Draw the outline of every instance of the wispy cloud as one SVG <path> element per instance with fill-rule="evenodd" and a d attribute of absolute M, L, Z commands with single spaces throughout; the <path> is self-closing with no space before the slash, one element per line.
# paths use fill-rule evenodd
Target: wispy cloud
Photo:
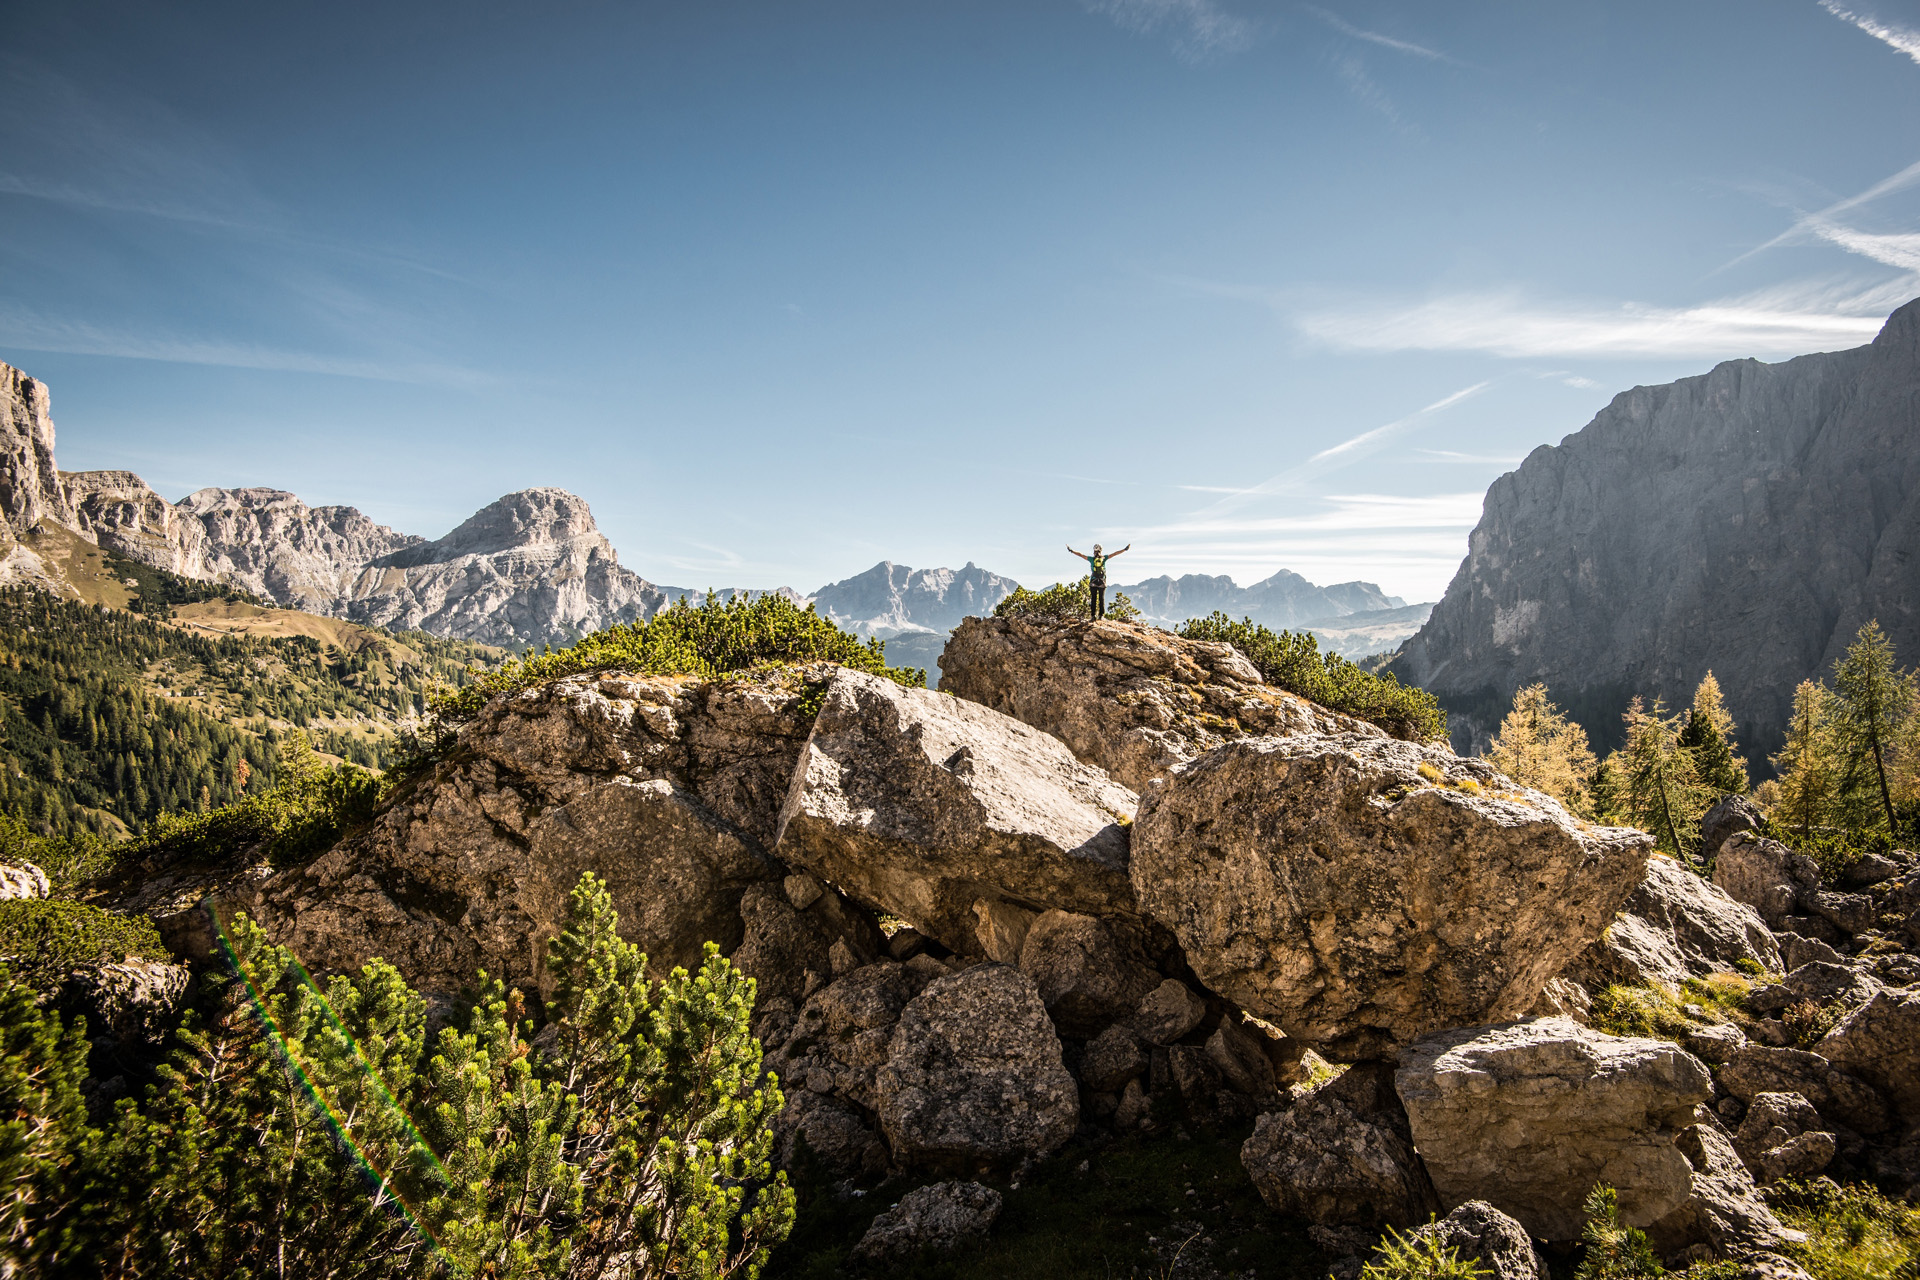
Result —
<path fill-rule="evenodd" d="M 1515 358 L 1659 356 L 1702 357 L 1796 354 L 1871 341 L 1889 312 L 1920 288 L 1920 279 L 1907 277 L 1862 288 L 1829 282 L 1794 286 L 1688 307 L 1535 302 L 1516 293 L 1455 293 L 1416 302 L 1372 301 L 1294 309 L 1275 301 L 1305 336 L 1338 349 L 1376 352 L 1414 350 L 1480 351 Z"/>
<path fill-rule="evenodd" d="M 1421 448 L 1413 451 L 1438 462 L 1480 464 L 1516 465 L 1523 460 L 1521 456 L 1486 455 L 1470 454 L 1456 451 L 1428 449 Z"/>
<path fill-rule="evenodd" d="M 1452 63 L 1454 59 L 1441 52 L 1425 46 L 1354 26 L 1328 10 L 1307 4 L 1305 9 L 1339 32 L 1351 38 L 1368 42 L 1419 58 Z"/>
<path fill-rule="evenodd" d="M 0 346 L 23 350 L 112 357 L 185 364 L 318 374 L 390 382 L 475 389 L 498 385 L 497 377 L 480 371 L 440 363 L 375 360 L 272 348 L 263 345 L 135 333 L 78 322 L 51 320 L 20 306 L 0 303 Z"/>
<path fill-rule="evenodd" d="M 1253 23 L 1225 11 L 1213 0 L 1082 0 L 1087 10 L 1106 16 L 1122 28 L 1141 35 L 1169 34 L 1175 53 L 1186 61 L 1199 62 L 1213 56 L 1242 52 L 1251 46 L 1257 32 Z"/>
<path fill-rule="evenodd" d="M 1882 22 L 1872 16 L 1855 12 L 1832 0 L 1818 0 L 1821 7 L 1834 16 L 1846 22 L 1904 54 L 1914 61 L 1920 64 L 1920 30 L 1900 27 Z"/>
<path fill-rule="evenodd" d="M 1360 59 L 1353 57 L 1334 57 L 1333 62 L 1336 71 L 1352 96 L 1363 105 L 1379 113 L 1397 128 L 1404 130 L 1408 127 L 1391 96 L 1369 75 Z"/>
<path fill-rule="evenodd" d="M 1762 244 L 1741 254 L 1727 263 L 1729 268 L 1770 249 L 1798 241 L 1809 235 L 1821 237 L 1844 248 L 1850 247 L 1822 229 L 1853 233 L 1837 221 L 1838 216 L 1920 183 L 1920 162 L 1916 162 L 1854 195 L 1838 201 L 1814 212 L 1801 214 L 1789 228 Z"/>
<path fill-rule="evenodd" d="M 1848 251 L 1881 263 L 1914 272 L 1920 272 L 1920 233 L 1899 233 L 1887 234 L 1871 233 L 1832 223 L 1816 221 L 1809 224 L 1809 230 L 1818 237 Z"/>

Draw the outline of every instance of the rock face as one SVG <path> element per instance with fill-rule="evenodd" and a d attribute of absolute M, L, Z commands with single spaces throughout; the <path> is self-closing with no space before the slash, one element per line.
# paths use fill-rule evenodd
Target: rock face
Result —
<path fill-rule="evenodd" d="M 1920 1122 L 1920 990 L 1908 988 L 1880 992 L 1845 1018 L 1814 1046 L 1817 1053 L 1842 1070 L 1864 1079 L 1894 1103 L 1902 1120 L 1911 1125 Z"/>
<path fill-rule="evenodd" d="M 976 1182 L 945 1182 L 922 1187 L 908 1193 L 901 1201 L 877 1217 L 852 1251 L 851 1260 L 870 1265 L 892 1262 L 908 1262 L 924 1249 L 949 1250 L 970 1239 L 986 1236 L 999 1214 L 1003 1201 L 999 1193 Z"/>
<path fill-rule="evenodd" d="M 801 708 L 805 687 L 798 676 L 772 675 L 714 682 L 605 673 L 568 678 L 493 702 L 463 730 L 448 757 L 358 836 L 302 867 L 269 880 L 249 901 L 271 934 L 316 967 L 352 967 L 381 954 L 428 990 L 458 991 L 480 966 L 510 984 L 543 984 L 546 941 L 564 918 L 568 895 L 584 870 L 606 879 L 626 935 L 647 951 L 656 974 L 675 964 L 696 965 L 708 939 L 731 951 L 744 940 L 741 895 L 756 881 L 778 885 L 785 872 L 764 853 L 808 727 Z"/>
<path fill-rule="evenodd" d="M 1751 909 L 1668 856 L 1649 857 L 1645 877 L 1601 939 L 1586 950 L 1565 975 L 1596 990 L 1609 984 L 1677 986 L 1689 977 L 1733 971 L 1742 959 L 1756 963 L 1770 973 L 1782 968 L 1778 946 L 1762 919 Z"/>
<path fill-rule="evenodd" d="M 1079 763 L 1057 740 L 996 712 L 938 693 L 901 687 L 885 679 L 842 668 L 833 674 L 781 814 L 776 849 L 780 857 L 843 887 L 854 897 L 893 913 L 957 953 L 982 955 L 975 903 L 1010 903 L 1035 912 L 1057 909 L 1091 915 L 1133 914 L 1136 906 L 1127 873 L 1128 835 L 1121 821 L 1135 809 L 1135 796 L 1098 769 Z"/>
<path fill-rule="evenodd" d="M 174 1025 L 189 984 L 189 972 L 186 966 L 138 958 L 119 963 L 96 963 L 77 969 L 67 977 L 56 998 L 61 1013 L 85 1017 L 90 1038 L 109 1037 L 129 1047 L 155 1048 L 163 1044 Z"/>
<path fill-rule="evenodd" d="M 1643 878 L 1650 838 L 1639 832 L 1586 826 L 1546 796 L 1517 788 L 1478 761 L 1386 738 L 1307 736 L 1245 740 L 1216 748 L 1146 794 L 1134 830 L 1132 877 L 1143 910 L 1173 931 L 1205 985 L 1332 1057 L 1381 1057 L 1433 1030 L 1526 1014 L 1558 970 L 1595 939 Z"/>
<path fill-rule="evenodd" d="M 1801 911 L 1803 901 L 1809 901 L 1821 889 L 1818 864 L 1777 841 L 1761 837 L 1751 830 L 1735 831 L 1722 843 L 1713 872 L 1713 882 L 1732 898 L 1752 908 L 1771 929 L 1785 928 L 1788 917 Z"/>
<path fill-rule="evenodd" d="M 61 474 L 62 482 L 72 502 L 75 528 L 101 546 L 138 561 L 185 576 L 208 577 L 205 529 L 149 487 L 137 474 L 119 469 Z"/>
<path fill-rule="evenodd" d="M 1617 1188 L 1623 1221 L 1643 1228 L 1683 1208 L 1692 1192 L 1692 1167 L 1674 1142 L 1680 1131 L 1694 1123 L 1694 1108 L 1711 1095 L 1711 1081 L 1705 1066 L 1669 1042 L 1609 1036 L 1557 1017 L 1526 1022 L 1451 1031 L 1422 1040 L 1404 1053 L 1394 1084 L 1407 1112 L 1412 1134 L 1444 1207 L 1482 1198 L 1504 1207 L 1537 1238 L 1575 1240 L 1583 1227 L 1582 1202 L 1597 1181 Z"/>
<path fill-rule="evenodd" d="M 1241 1160 L 1266 1203 L 1279 1212 L 1302 1216 L 1317 1224 L 1406 1227 L 1425 1221 L 1437 1206 L 1434 1190 L 1415 1151 L 1385 1068 L 1377 1064 L 1361 1064 L 1299 1099 L 1287 1110 L 1260 1117 L 1253 1134 L 1242 1147 Z"/>
<path fill-rule="evenodd" d="M 1060 1042 L 1031 981 L 1016 968 L 988 963 L 933 981 L 904 1008 L 890 1042 L 886 1065 L 877 1073 L 875 1089 L 879 1117 L 896 1159 L 917 1165 L 976 1168 L 1047 1156 L 1071 1138 L 1079 1119 L 1078 1088 L 1063 1064 Z"/>
<path fill-rule="evenodd" d="M 23 542 L 43 519 L 71 525 L 74 512 L 59 479 L 54 459 L 55 430 L 49 414 L 50 396 L 46 385 L 11 367 L 0 363 L 0 583 L 27 582 L 47 585 L 51 580 L 39 556 Z"/>
<path fill-rule="evenodd" d="M 1683 706 L 1704 670 L 1716 671 L 1744 745 L 1763 754 L 1778 749 L 1798 682 L 1829 671 L 1866 620 L 1878 618 L 1898 652 L 1920 652 L 1920 587 L 1907 567 L 1920 551 L 1920 434 L 1911 430 L 1913 397 L 1920 392 L 1920 302 L 1896 310 L 1872 345 L 1766 365 L 1750 359 L 1723 363 L 1705 375 L 1623 392 L 1586 427 L 1554 447 L 1542 446 L 1490 488 L 1466 558 L 1426 626 L 1404 646 L 1391 670 L 1436 693 L 1456 716 L 1456 741 L 1485 742 L 1519 686 L 1543 680 L 1605 746 L 1618 731 L 1618 712 L 1635 692 Z"/>
<path fill-rule="evenodd" d="M 1267 686 L 1244 656 L 1225 643 L 1191 641 L 1143 626 L 1112 621 L 1064 624 L 1025 619 L 975 618 L 960 625 L 941 658 L 941 691 L 991 707 L 1059 738 L 1081 759 L 1097 765 L 1140 792 L 1179 764 L 1229 740 L 1257 734 L 1350 733 L 1385 737 L 1375 726 L 1328 711 L 1294 695 Z"/>

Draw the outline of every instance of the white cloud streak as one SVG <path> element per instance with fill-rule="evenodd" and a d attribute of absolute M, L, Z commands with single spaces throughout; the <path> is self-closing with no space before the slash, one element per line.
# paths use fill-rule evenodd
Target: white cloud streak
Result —
<path fill-rule="evenodd" d="M 1736 257 L 1725 265 L 1733 266 L 1767 250 L 1792 242 L 1807 234 L 1819 234 L 1818 227 L 1839 225 L 1833 221 L 1836 216 L 1920 183 L 1920 162 L 1916 162 L 1857 194 L 1839 201 L 1815 212 L 1801 215 L 1788 229 L 1766 242 Z"/>
<path fill-rule="evenodd" d="M 1224 11 L 1214 0 L 1082 0 L 1087 10 L 1107 17 L 1123 29 L 1140 35 L 1171 34 L 1173 51 L 1185 61 L 1198 62 L 1216 56 L 1241 52 L 1251 46 L 1257 31 L 1253 23 Z"/>
<path fill-rule="evenodd" d="M 1454 59 L 1443 53 L 1425 46 L 1354 26 L 1337 15 L 1317 6 L 1307 5 L 1305 9 L 1339 32 L 1351 38 L 1368 42 L 1422 59 L 1452 63 Z"/>
<path fill-rule="evenodd" d="M 1376 352 L 1415 350 L 1480 351 L 1507 357 L 1718 357 L 1796 354 L 1870 342 L 1891 310 L 1920 289 L 1920 278 L 1905 277 L 1865 289 L 1831 285 L 1797 286 L 1689 307 L 1534 302 L 1512 293 L 1461 293 L 1411 303 L 1375 301 L 1298 311 L 1290 317 L 1303 335 L 1336 349 Z"/>
<path fill-rule="evenodd" d="M 1920 233 L 1876 234 L 1824 221 L 1812 221 L 1807 228 L 1816 236 L 1848 251 L 1881 263 L 1912 272 L 1920 272 Z"/>
<path fill-rule="evenodd" d="M 1832 0 L 1818 0 L 1821 8 L 1912 59 L 1915 63 L 1920 63 L 1920 31 L 1895 26 L 1881 22 L 1871 16 L 1853 11 Z"/>

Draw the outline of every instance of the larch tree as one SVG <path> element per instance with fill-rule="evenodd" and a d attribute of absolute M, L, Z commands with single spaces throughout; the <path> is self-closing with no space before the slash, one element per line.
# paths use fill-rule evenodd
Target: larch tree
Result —
<path fill-rule="evenodd" d="M 1487 760 L 1514 781 L 1548 794 L 1577 811 L 1588 812 L 1588 787 L 1596 762 L 1583 727 L 1570 721 L 1549 699 L 1547 687 L 1541 682 L 1517 690 L 1510 713 L 1505 717 L 1487 752 Z"/>
<path fill-rule="evenodd" d="M 1777 797 L 1771 816 L 1788 828 L 1798 832 L 1803 841 L 1810 838 L 1814 827 L 1827 825 L 1838 807 L 1842 767 L 1833 727 L 1833 694 L 1823 685 L 1809 679 L 1796 688 L 1785 746 L 1771 760 L 1778 774 Z"/>
<path fill-rule="evenodd" d="M 1851 789 L 1864 785 L 1875 790 L 1889 833 L 1895 831 L 1895 815 L 1887 760 L 1913 707 L 1915 692 L 1913 675 L 1897 670 L 1892 645 L 1876 622 L 1871 620 L 1861 628 L 1845 657 L 1837 663 L 1833 722 L 1837 741 L 1841 748 Z"/>
<path fill-rule="evenodd" d="M 1624 751 L 1624 789 L 1627 807 L 1638 825 L 1654 833 L 1660 846 L 1677 856 L 1686 857 L 1687 842 L 1681 833 L 1691 831 L 1706 807 L 1709 793 L 1701 782 L 1693 754 L 1680 744 L 1682 715 L 1669 716 L 1662 701 L 1655 698 L 1650 707 L 1636 695 L 1625 714 L 1627 741 Z"/>
<path fill-rule="evenodd" d="M 1693 754 L 1701 782 L 1719 794 L 1744 794 L 1750 786 L 1744 758 L 1737 753 L 1733 719 L 1726 709 L 1719 683 L 1709 670 L 1696 688 L 1690 713 L 1681 735 L 1681 744 Z"/>

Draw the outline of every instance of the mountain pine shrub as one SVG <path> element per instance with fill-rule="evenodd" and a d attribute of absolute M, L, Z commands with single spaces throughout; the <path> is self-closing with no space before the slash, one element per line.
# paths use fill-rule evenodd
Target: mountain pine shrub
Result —
<path fill-rule="evenodd" d="M 1206 618 L 1188 620 L 1176 632 L 1188 639 L 1229 642 L 1251 661 L 1267 683 L 1306 698 L 1332 710 L 1375 724 L 1391 735 L 1409 741 L 1423 742 L 1446 737 L 1447 719 L 1436 697 L 1420 688 L 1401 685 L 1394 675 L 1375 675 L 1334 653 L 1322 654 L 1312 633 L 1274 632 L 1248 618 L 1236 623 L 1218 610 Z"/>
<path fill-rule="evenodd" d="M 875 639 L 863 642 L 808 607 L 804 609 L 785 597 L 769 594 L 749 599 L 744 594 L 722 601 L 711 591 L 699 606 L 689 604 L 684 597 L 646 622 L 614 626 L 588 636 L 568 648 L 513 659 L 462 688 L 440 691 L 430 703 L 444 724 L 468 721 L 492 698 L 574 674 L 614 668 L 659 675 L 689 675 L 710 678 L 766 665 L 830 662 L 890 678 L 907 687 L 925 687 L 925 673 L 919 669 L 887 667 L 884 642 Z"/>
<path fill-rule="evenodd" d="M 12 970 L 15 980 L 44 993 L 54 990 L 74 968 L 97 963 L 120 963 L 132 958 L 168 959 L 168 954 L 152 922 L 143 916 L 130 916 L 73 900 L 53 898 L 0 900 L 0 956 Z"/>
<path fill-rule="evenodd" d="M 644 956 L 617 936 L 618 918 L 603 885 L 587 874 L 572 893 L 565 929 L 548 947 L 556 994 L 537 1050 L 521 997 L 481 974 L 479 996 L 461 1025 L 428 1036 L 426 1001 L 379 959 L 322 986 L 242 915 L 222 933 L 228 975 L 200 1019 L 190 1015 L 159 1085 L 145 1101 L 122 1100 L 104 1127 L 89 1127 L 78 1094 L 87 1048 L 83 1032 L 38 1009 L 30 989 L 0 971 L 0 1260 L 45 1277 L 493 1277 L 752 1278 L 792 1227 L 793 1193 L 771 1169 L 772 1120 L 784 1101 L 748 1025 L 755 987 L 709 944 L 701 970 L 650 982 Z"/>
<path fill-rule="evenodd" d="M 1583 1204 L 1586 1220 L 1582 1235 L 1584 1254 L 1575 1274 L 1575 1280 L 1650 1280 L 1665 1273 L 1641 1229 L 1620 1223 L 1617 1193 L 1611 1186 L 1596 1185 Z"/>
<path fill-rule="evenodd" d="M 1390 1227 L 1388 1233 L 1377 1245 L 1375 1255 L 1360 1272 L 1360 1280 L 1480 1280 L 1493 1274 L 1474 1260 L 1461 1258 L 1455 1248 L 1433 1235 L 1403 1234 Z"/>
<path fill-rule="evenodd" d="M 1090 616 L 1091 578 L 1089 574 L 1075 583 L 1058 583 L 1037 592 L 1018 586 L 995 607 L 994 617 L 1020 617 L 1049 622 L 1071 622 L 1088 620 Z M 1106 604 L 1105 617 L 1126 622 L 1139 617 L 1139 611 L 1124 593 L 1115 592 Z"/>

